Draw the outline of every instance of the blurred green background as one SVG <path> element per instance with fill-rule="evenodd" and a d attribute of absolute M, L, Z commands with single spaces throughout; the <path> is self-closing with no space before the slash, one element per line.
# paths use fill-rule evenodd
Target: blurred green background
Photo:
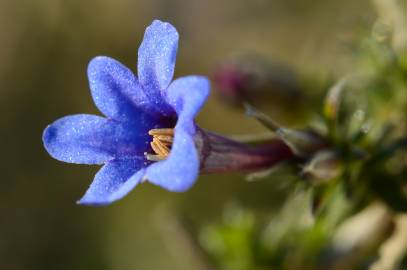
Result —
<path fill-rule="evenodd" d="M 219 216 L 226 203 L 237 202 L 264 212 L 278 207 L 285 196 L 278 188 L 286 179 L 284 175 L 266 181 L 248 182 L 240 175 L 202 177 L 190 191 L 180 194 L 170 193 L 148 184 L 140 185 L 126 198 L 108 207 L 92 208 L 74 204 L 84 193 L 98 168 L 62 163 L 52 159 L 42 147 L 41 134 L 46 125 L 62 116 L 78 113 L 98 113 L 89 93 L 86 71 L 88 61 L 98 55 L 106 55 L 117 59 L 136 71 L 137 51 L 146 27 L 155 19 L 171 22 L 181 34 L 176 69 L 176 77 L 191 74 L 211 75 L 215 67 L 225 59 L 241 53 L 258 53 L 291 66 L 296 70 L 322 78 L 341 73 L 349 64 L 346 54 L 346 45 L 360 26 L 372 21 L 375 16 L 370 1 L 336 0 L 220 0 L 173 0 L 64 1 L 60 0 L 20 1 L 0 0 L 0 85 L 1 138 L 1 163 L 3 175 L 0 186 L 0 269 L 197 269 L 195 257 L 187 252 L 182 241 L 168 235 L 174 233 L 171 223 L 172 208 L 202 225 Z M 197 120 L 203 128 L 228 135 L 264 132 L 263 128 L 240 111 L 224 105 L 216 97 L 215 90 Z M 295 115 L 289 104 L 275 104 L 271 101 L 264 109 L 277 120 L 289 125 L 300 126 L 303 118 Z"/>

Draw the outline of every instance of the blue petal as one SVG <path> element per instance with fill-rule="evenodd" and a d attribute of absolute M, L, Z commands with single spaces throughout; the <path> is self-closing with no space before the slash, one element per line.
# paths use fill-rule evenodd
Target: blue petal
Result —
<path fill-rule="evenodd" d="M 150 103 L 131 70 L 112 58 L 100 56 L 95 58 L 89 63 L 88 70 L 88 77 L 92 96 L 96 105 L 103 114 L 110 118 L 123 120 L 127 120 L 144 113 L 139 109 L 151 104 Z"/>
<path fill-rule="evenodd" d="M 146 29 L 144 38 L 139 48 L 138 55 L 138 77 L 141 84 L 152 101 L 164 108 L 166 104 L 162 100 L 161 91 L 167 88 L 173 77 L 179 36 L 175 28 L 170 24 L 156 20 Z M 165 113 L 168 108 L 162 111 Z"/>
<path fill-rule="evenodd" d="M 142 132 L 135 126 L 129 125 L 93 115 L 87 115 L 83 114 L 69 116 L 59 119 L 45 129 L 43 136 L 44 146 L 51 156 L 58 160 L 72 163 L 87 164 L 101 164 L 118 156 L 122 157 L 127 156 L 142 155 L 148 148 L 147 142 L 148 138 L 147 131 Z"/>
<path fill-rule="evenodd" d="M 210 91 L 210 85 L 209 81 L 206 77 L 200 76 L 186 76 L 178 79 L 171 83 L 165 93 L 166 97 L 166 101 L 171 105 L 176 112 L 178 116 L 178 124 L 183 123 L 184 128 L 188 128 L 190 133 L 194 132 L 193 120 L 195 116 L 200 110 L 203 105 L 207 99 Z"/>
<path fill-rule="evenodd" d="M 147 86 L 152 85 L 154 89 L 161 90 L 166 89 L 173 77 L 177 51 L 179 35 L 176 30 L 171 24 L 157 20 L 155 20 L 146 30 L 143 40 L 139 48 L 138 55 L 138 76 L 140 81 L 143 86 Z"/>
<path fill-rule="evenodd" d="M 80 204 L 95 205 L 104 205 L 109 204 L 124 197 L 126 195 L 140 182 L 144 173 L 145 161 L 142 157 L 138 159 L 133 159 L 117 160 L 111 161 L 99 170 L 88 190 L 78 203 Z"/>
<path fill-rule="evenodd" d="M 175 135 L 174 140 L 170 154 L 166 160 L 154 163 L 148 167 L 145 178 L 150 182 L 171 191 L 175 191 L 180 192 L 189 189 L 194 183 L 199 173 L 199 158 L 193 138 L 195 130 L 194 118 L 208 97 L 210 86 L 208 78 L 199 76 L 190 76 L 177 79 L 169 86 L 165 93 L 167 102 L 171 105 L 178 115 L 178 120 L 175 129 Z"/>
<path fill-rule="evenodd" d="M 170 154 L 166 160 L 160 161 L 152 164 L 147 168 L 145 178 L 150 182 L 171 191 L 180 192 L 185 191 L 193 185 L 199 173 L 199 159 L 193 138 L 182 126 L 177 126 L 175 130 L 175 136 L 173 145 Z"/>

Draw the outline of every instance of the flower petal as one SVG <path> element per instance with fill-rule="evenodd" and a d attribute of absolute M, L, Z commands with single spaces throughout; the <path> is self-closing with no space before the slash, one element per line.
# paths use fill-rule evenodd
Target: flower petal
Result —
<path fill-rule="evenodd" d="M 88 75 L 91 92 L 94 101 L 99 110 L 106 116 L 118 120 L 126 120 L 143 113 L 140 109 L 144 107 L 150 103 L 131 70 L 130 70 L 119 62 L 109 57 L 100 56 L 93 59 L 88 66 Z"/>
<path fill-rule="evenodd" d="M 79 204 L 94 205 L 104 205 L 109 204 L 124 197 L 126 195 L 139 183 L 144 173 L 145 161 L 143 158 L 137 158 L 135 159 L 114 160 L 109 162 L 99 170 L 89 188 L 83 197 L 78 202 Z"/>
<path fill-rule="evenodd" d="M 160 91 L 166 89 L 171 81 L 173 76 L 179 37 L 177 31 L 171 24 L 157 20 L 155 20 L 146 30 L 143 40 L 139 48 L 138 55 L 138 77 L 141 83 L 146 90 L 148 89 L 148 94 L 157 98 L 161 98 Z"/>
<path fill-rule="evenodd" d="M 72 163 L 87 164 L 101 164 L 118 156 L 122 156 L 142 154 L 146 147 L 143 142 L 147 140 L 147 135 L 145 130 L 144 138 L 142 133 L 138 133 L 137 127 L 130 126 L 98 116 L 81 114 L 82 115 L 73 115 L 64 117 L 56 121 L 50 125 L 44 130 L 43 137 L 44 146 L 51 156 L 58 160 Z"/>
<path fill-rule="evenodd" d="M 169 156 L 166 160 L 161 161 L 151 164 L 147 169 L 144 177 L 150 182 L 171 191 L 180 192 L 185 191 L 193 185 L 199 173 L 199 161 L 198 156 L 193 139 L 186 131 L 181 128 L 177 130 L 177 127 L 176 130 L 173 146 Z"/>
<path fill-rule="evenodd" d="M 199 158 L 193 137 L 196 130 L 194 122 L 194 118 L 208 97 L 210 85 L 207 78 L 199 76 L 190 76 L 177 79 L 169 86 L 165 93 L 167 102 L 171 105 L 178 115 L 178 120 L 175 129 L 175 136 L 171 151 L 167 159 L 150 165 L 147 169 L 145 177 L 149 182 L 160 186 L 168 190 L 180 192 L 189 189 L 194 183 L 199 173 Z"/>
<path fill-rule="evenodd" d="M 183 125 L 189 125 L 190 133 L 194 132 L 193 121 L 194 117 L 200 110 L 203 105 L 207 99 L 210 91 L 210 85 L 209 81 L 206 77 L 200 76 L 187 76 L 179 78 L 171 83 L 165 93 L 166 97 L 166 101 L 171 105 L 176 112 L 178 116 L 178 120 L 179 124 L 183 123 Z"/>

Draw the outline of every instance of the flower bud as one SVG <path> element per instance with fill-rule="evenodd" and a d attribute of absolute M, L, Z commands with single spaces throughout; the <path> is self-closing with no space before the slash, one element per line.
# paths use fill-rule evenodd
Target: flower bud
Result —
<path fill-rule="evenodd" d="M 215 71 L 213 77 L 215 83 L 215 87 L 223 100 L 233 103 L 238 104 L 244 101 L 256 103 L 261 103 L 265 100 L 274 100 L 276 104 L 280 101 L 288 101 L 292 102 L 299 99 L 301 93 L 296 74 L 289 68 L 285 65 L 268 60 L 263 57 L 250 55 L 250 56 L 243 57 L 221 64 Z"/>
<path fill-rule="evenodd" d="M 316 153 L 314 157 L 305 165 L 302 171 L 303 175 L 311 176 L 315 182 L 319 183 L 323 182 L 328 181 L 339 176 L 341 172 L 341 164 L 339 156 L 336 152 L 329 150 L 323 150 Z"/>
<path fill-rule="evenodd" d="M 337 120 L 335 119 L 337 119 L 340 106 L 342 99 L 342 94 L 346 84 L 347 80 L 346 76 L 340 80 L 329 89 L 324 103 L 324 114 L 327 119 L 332 122 Z"/>

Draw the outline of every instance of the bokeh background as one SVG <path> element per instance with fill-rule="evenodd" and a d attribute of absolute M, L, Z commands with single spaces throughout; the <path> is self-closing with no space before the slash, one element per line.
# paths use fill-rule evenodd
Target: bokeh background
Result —
<path fill-rule="evenodd" d="M 170 193 L 149 184 L 140 185 L 126 198 L 108 207 L 94 208 L 75 205 L 76 200 L 83 195 L 98 168 L 61 163 L 51 158 L 42 147 L 41 134 L 46 125 L 62 116 L 78 113 L 98 113 L 89 93 L 86 71 L 88 61 L 98 55 L 112 56 L 136 71 L 137 51 L 146 27 L 155 19 L 171 22 L 180 32 L 180 42 L 175 75 L 201 74 L 211 76 L 216 67 L 224 60 L 239 54 L 256 53 L 282 63 L 303 74 L 310 74 L 322 82 L 334 74 L 341 74 L 349 64 L 346 45 L 360 27 L 373 21 L 376 16 L 369 1 L 337 0 L 204 0 L 173 0 L 116 0 L 64 1 L 60 0 L 20 1 L 0 0 L 0 58 L 1 166 L 2 175 L 0 185 L 0 269 L 7 269 L 198 269 L 197 255 L 188 248 L 188 241 L 177 236 L 177 229 L 172 226 L 172 213 L 179 213 L 197 224 L 206 224 L 219 217 L 225 204 L 236 203 L 265 212 L 278 207 L 285 196 L 278 188 L 287 178 L 283 174 L 267 181 L 247 182 L 242 175 L 203 176 L 191 190 L 183 194 Z M 203 128 L 228 135 L 264 132 L 263 128 L 255 121 L 244 116 L 243 112 L 221 103 L 214 91 L 197 120 Z M 291 126 L 302 126 L 304 115 L 289 104 L 275 104 L 271 99 L 263 108 L 277 120 Z M 307 101 L 302 107 L 313 106 L 313 101 Z"/>

